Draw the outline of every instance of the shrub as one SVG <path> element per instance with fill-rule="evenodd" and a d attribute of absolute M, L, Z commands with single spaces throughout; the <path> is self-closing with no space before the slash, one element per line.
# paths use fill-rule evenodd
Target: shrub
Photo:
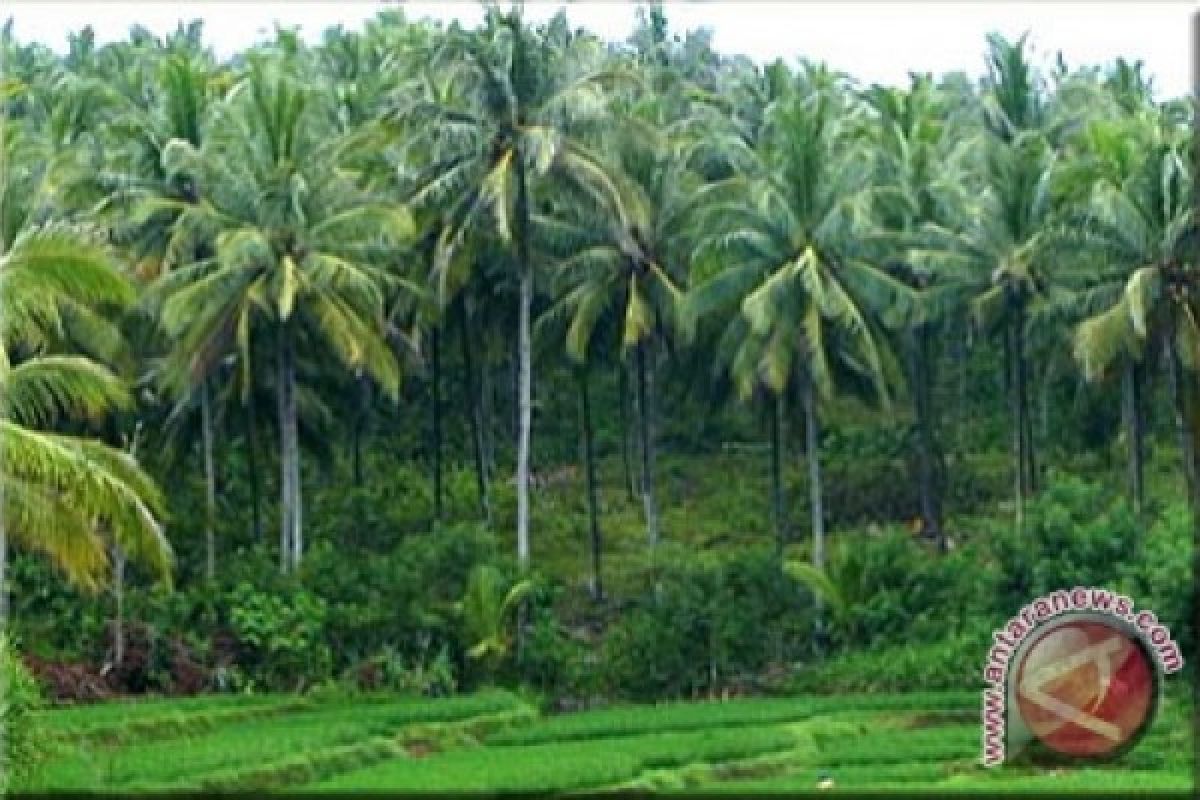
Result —
<path fill-rule="evenodd" d="M 585 704 L 596 689 L 593 651 L 586 644 L 570 636 L 552 609 L 535 604 L 532 623 L 524 632 L 521 647 L 517 653 L 516 668 L 520 679 L 531 687 L 549 696 L 550 706 L 557 709 L 574 708 Z"/>
<path fill-rule="evenodd" d="M 994 592 L 996 600 L 995 611 L 1005 620 L 1036 596 L 1077 585 L 1115 587 L 1122 565 L 1137 554 L 1142 533 L 1139 523 L 1123 498 L 1104 485 L 1059 473 L 1052 473 L 1044 490 L 1028 502 L 1023 530 L 1018 532 L 1010 519 L 997 519 L 989 525 L 988 541 L 997 580 Z"/>
<path fill-rule="evenodd" d="M 39 687 L 18 656 L 7 635 L 0 633 L 0 723 L 3 727 L 0 742 L 0 795 L 8 790 L 11 782 L 25 776 L 47 754 L 47 740 L 33 713 L 41 704 Z"/>
<path fill-rule="evenodd" d="M 353 671 L 356 688 L 364 690 L 390 690 L 402 693 L 429 696 L 446 696 L 454 693 L 458 686 L 457 671 L 449 655 L 448 649 L 444 644 L 431 659 L 422 658 L 410 663 L 394 648 L 387 647 L 379 654 L 361 663 Z"/>
<path fill-rule="evenodd" d="M 1194 577 L 1192 573 L 1193 541 L 1191 512 L 1185 503 L 1176 503 L 1167 507 L 1162 515 L 1140 535 L 1136 555 L 1126 560 L 1118 588 L 1132 598 L 1140 608 L 1152 610 L 1169 629 L 1183 653 L 1190 653 L 1196 634 Z"/>
<path fill-rule="evenodd" d="M 772 662 L 784 661 L 808 646 L 811 628 L 811 601 L 805 589 L 783 574 L 770 549 L 723 555 L 720 560 L 663 551 L 662 561 L 668 565 L 655 574 L 654 585 L 612 627 L 602 646 L 601 670 L 606 688 L 613 693 L 639 699 L 686 696 L 743 686 Z"/>
<path fill-rule="evenodd" d="M 982 627 L 977 632 L 960 634 L 944 640 L 927 644 L 901 644 L 879 649 L 857 650 L 844 653 L 825 662 L 800 668 L 788 688 L 804 693 L 836 694 L 851 692 L 904 692 L 928 689 L 959 689 L 982 684 L 981 668 L 985 660 L 989 643 L 989 635 Z"/>
<path fill-rule="evenodd" d="M 324 637 L 334 652 L 334 669 L 343 673 L 391 649 L 407 664 L 420 662 L 445 646 L 448 661 L 457 668 L 463 661 L 453 609 L 465 590 L 468 574 L 477 565 L 494 561 L 496 550 L 494 537 L 477 525 L 440 526 L 428 533 L 406 537 L 388 553 L 365 553 L 320 543 L 309 550 L 299 576 L 305 588 L 327 601 Z"/>
<path fill-rule="evenodd" d="M 273 690 L 299 689 L 329 677 L 332 665 L 332 655 L 323 637 L 326 609 L 324 601 L 306 590 L 297 590 L 286 596 L 265 593 L 248 584 L 239 584 L 231 594 L 230 622 L 243 654 L 239 664 L 254 683 Z"/>
<path fill-rule="evenodd" d="M 879 532 L 842 534 L 831 541 L 827 573 L 846 604 L 846 617 L 833 626 L 832 637 L 835 644 L 852 647 L 877 647 L 914 640 L 936 641 L 977 615 L 992 602 L 990 591 L 992 576 L 981 566 L 980 543 L 973 543 L 947 554 L 940 554 L 899 528 L 890 528 Z"/>

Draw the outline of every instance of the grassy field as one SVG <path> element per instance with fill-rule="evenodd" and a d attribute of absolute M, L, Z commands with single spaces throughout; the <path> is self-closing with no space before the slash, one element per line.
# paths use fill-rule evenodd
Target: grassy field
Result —
<path fill-rule="evenodd" d="M 972 692 L 929 692 L 898 695 L 778 698 L 614 708 L 559 716 L 544 716 L 510 693 L 497 691 L 444 699 L 367 696 L 353 698 L 227 697 L 112 704 L 48 711 L 39 720 L 54 736 L 56 754 L 19 788 L 24 791 L 246 789 L 449 791 L 472 790 L 688 789 L 707 792 L 790 791 L 813 789 L 821 775 L 831 775 L 837 789 L 1040 791 L 1073 790 L 1189 790 L 1192 779 L 1189 710 L 1178 696 L 1167 697 L 1152 731 L 1140 745 L 1114 764 L 1070 769 L 1015 767 L 986 770 L 978 765 L 980 730 L 975 718 L 978 696 Z"/>

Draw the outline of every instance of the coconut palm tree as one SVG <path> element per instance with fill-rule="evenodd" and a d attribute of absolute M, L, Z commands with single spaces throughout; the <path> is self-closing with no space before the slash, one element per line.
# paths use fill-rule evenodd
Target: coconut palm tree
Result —
<path fill-rule="evenodd" d="M 880 248 L 875 260 L 913 291 L 912 301 L 886 315 L 898 336 L 907 364 L 907 381 L 916 419 L 918 475 L 922 532 L 944 546 L 941 515 L 942 471 L 933 394 L 936 358 L 933 349 L 956 304 L 952 286 L 943 275 L 915 264 L 906 251 L 923 224 L 939 222 L 944 206 L 962 201 L 957 192 L 962 170 L 942 99 L 929 76 L 914 75 L 907 90 L 873 86 L 864 96 L 875 115 L 869 127 L 875 161 L 872 190 L 881 235 L 871 237 Z"/>
<path fill-rule="evenodd" d="M 1189 497 L 1196 498 L 1195 456 L 1187 426 L 1186 387 L 1191 381 L 1200 333 L 1187 301 L 1199 278 L 1193 261 L 1198 230 L 1194 206 L 1189 130 L 1152 106 L 1144 106 L 1137 114 L 1117 120 L 1092 122 L 1082 138 L 1080 157 L 1065 182 L 1076 181 L 1083 193 L 1084 209 L 1069 239 L 1081 257 L 1062 279 L 1077 290 L 1079 309 L 1087 316 L 1075 332 L 1074 353 L 1089 380 L 1099 380 L 1114 370 L 1121 373 L 1124 413 L 1128 429 L 1131 489 L 1136 508 L 1143 506 L 1143 394 L 1148 369 L 1160 356 L 1165 357 L 1180 433 Z"/>
<path fill-rule="evenodd" d="M 162 528 L 164 509 L 158 489 L 133 458 L 88 436 L 60 431 L 69 423 L 77 428 L 133 403 L 126 386 L 111 369 L 74 346 L 81 335 L 90 335 L 92 349 L 101 341 L 111 345 L 119 336 L 106 315 L 131 305 L 134 290 L 117 269 L 112 254 L 95 231 L 60 223 L 37 221 L 46 213 L 45 160 L 37 158 L 38 144 L 25 130 L 14 130 L 0 108 L 0 472 L 0 619 L 7 612 L 7 552 L 9 542 L 47 554 L 75 584 L 94 589 L 106 580 L 109 568 L 107 549 L 110 536 L 124 553 L 169 579 L 172 554 Z"/>
<path fill-rule="evenodd" d="M 792 79 L 787 96 L 768 109 L 760 144 L 739 154 L 749 170 L 724 181 L 701 216 L 701 229 L 713 231 L 698 252 L 712 274 L 689 297 L 690 316 L 733 306 L 741 311 L 724 332 L 721 355 L 745 397 L 759 384 L 778 394 L 796 384 L 803 406 L 811 511 L 813 565 L 819 569 L 824 565 L 825 535 L 819 452 L 819 401 L 831 399 L 839 385 L 886 402 L 895 369 L 875 314 L 910 297 L 908 288 L 865 259 L 859 240 L 869 227 L 869 163 L 856 156 L 855 110 L 841 78 L 822 67 L 806 65 Z"/>
<path fill-rule="evenodd" d="M 210 255 L 213 243 L 202 227 L 180 217 L 195 217 L 203 189 L 193 155 L 200 150 L 211 107 L 216 101 L 216 69 L 201 53 L 180 53 L 161 60 L 152 93 L 153 103 L 128 102 L 113 126 L 115 158 L 109 172 L 99 177 L 100 186 L 110 190 L 97 209 L 135 259 L 139 276 L 148 281 L 176 267 L 187 266 Z M 208 359 L 204 372 L 196 372 L 168 358 L 157 377 L 177 403 L 172 418 L 177 423 L 199 411 L 205 492 L 205 576 L 211 581 L 216 575 L 217 473 L 214 453 L 216 408 L 214 383 L 219 366 L 217 358 Z M 153 317 L 162 310 L 154 305 L 159 296 L 150 292 L 145 310 Z"/>
<path fill-rule="evenodd" d="M 944 205 L 943 219 L 922 225 L 919 245 L 910 252 L 911 260 L 923 268 L 945 276 L 968 303 L 978 327 L 1003 334 L 1012 421 L 1016 524 L 1022 526 L 1025 499 L 1036 489 L 1036 467 L 1028 396 L 1029 374 L 1029 338 L 1033 320 L 1047 307 L 1047 295 L 1053 285 L 1049 275 L 1056 238 L 1057 208 L 1051 184 L 1055 174 L 1056 153 L 1044 130 L 1048 116 L 1040 78 L 1028 63 L 1024 37 L 1014 45 L 995 35 L 989 38 L 989 76 L 982 102 L 982 130 L 963 145 L 965 156 L 978 167 L 962 176 L 963 201 Z"/>
<path fill-rule="evenodd" d="M 276 363 L 275 387 L 281 451 L 281 570 L 297 568 L 303 551 L 297 380 L 300 356 L 325 347 L 339 363 L 372 376 L 391 397 L 398 391 L 398 366 L 384 339 L 384 295 L 391 278 L 380 265 L 411 238 L 414 224 L 404 207 L 361 191 L 338 165 L 345 142 L 309 104 L 309 93 L 289 71 L 285 58 L 257 57 L 217 111 L 208 136 L 199 150 L 177 140 L 181 158 L 196 166 L 205 192 L 200 203 L 183 208 L 177 200 L 148 201 L 149 208 L 188 210 L 176 222 L 191 236 L 212 236 L 213 255 L 161 277 L 154 290 L 163 294 L 162 325 L 177 342 L 177 354 L 194 374 L 203 374 L 218 355 L 234 348 L 244 375 L 252 374 L 253 340 L 272 336 Z"/>
<path fill-rule="evenodd" d="M 654 380 L 656 348 L 675 330 L 682 295 L 678 285 L 692 247 L 690 215 L 700 178 L 687 168 L 678 123 L 673 124 L 666 97 L 646 93 L 621 114 L 619 130 L 608 137 L 611 157 L 604 161 L 608 181 L 584 185 L 585 192 L 564 197 L 562 213 L 553 218 L 537 218 L 548 240 L 547 248 L 559 257 L 555 267 L 562 296 L 547 315 L 562 315 L 566 322 L 566 352 L 578 363 L 586 363 L 590 346 L 600 331 L 619 331 L 621 351 L 633 352 L 638 402 L 643 504 L 649 545 L 654 546 L 659 538 L 657 505 L 654 488 Z"/>
<path fill-rule="evenodd" d="M 604 180 L 603 168 L 572 136 L 581 126 L 598 124 L 607 114 L 604 90 L 618 75 L 605 67 L 605 50 L 593 39 L 573 35 L 562 13 L 537 32 L 527 27 L 518 8 L 506 13 L 489 6 L 483 27 L 474 33 L 449 32 L 430 69 L 454 69 L 455 80 L 449 90 L 433 96 L 423 92 L 402 94 L 395 113 L 412 145 L 426 155 L 412 203 L 419 208 L 430 206 L 446 209 L 434 272 L 444 303 L 461 287 L 475 260 L 462 257 L 464 250 L 481 238 L 493 240 L 511 257 L 518 285 L 517 354 L 517 555 L 523 568 L 529 561 L 529 484 L 532 401 L 531 326 L 535 284 L 532 221 L 538 207 L 537 191 L 555 173 L 591 183 Z"/>

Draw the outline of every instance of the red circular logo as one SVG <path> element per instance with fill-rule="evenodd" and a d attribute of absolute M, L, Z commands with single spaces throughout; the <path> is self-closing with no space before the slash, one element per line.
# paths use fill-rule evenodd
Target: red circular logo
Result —
<path fill-rule="evenodd" d="M 1157 693 L 1157 672 L 1151 657 L 1138 637 L 1114 619 L 1088 617 L 1058 620 L 1039 632 L 1018 661 L 1015 691 L 1019 713 L 1032 734 L 1049 749 L 1060 755 L 1087 758 L 1108 758 L 1132 745 L 1152 719 Z"/>

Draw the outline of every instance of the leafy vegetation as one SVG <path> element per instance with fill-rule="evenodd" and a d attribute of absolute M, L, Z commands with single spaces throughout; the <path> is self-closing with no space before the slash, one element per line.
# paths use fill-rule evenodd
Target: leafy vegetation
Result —
<path fill-rule="evenodd" d="M 12 773 L 31 788 L 402 788 L 411 790 L 687 787 L 735 779 L 810 782 L 814 767 L 844 770 L 849 785 L 976 782 L 963 708 L 973 707 L 991 632 L 1036 595 L 1078 584 L 1104 585 L 1155 611 L 1187 653 L 1196 637 L 1191 584 L 1200 511 L 1200 281 L 1195 248 L 1193 103 L 1159 96 L 1139 63 L 1041 67 L 1024 39 L 983 41 L 984 77 L 915 75 L 906 87 L 859 86 L 850 75 L 804 59 L 763 65 L 713 49 L 709 32 L 672 32 L 661 5 L 647 5 L 628 41 L 606 42 L 557 15 L 542 25 L 492 5 L 474 30 L 382 11 L 357 32 L 335 27 L 310 44 L 288 27 L 227 59 L 217 58 L 198 22 L 161 37 L 141 28 L 102 46 L 89 28 L 70 34 L 64 55 L 0 31 L 0 608 L 14 632 L 0 647 Z M 1184 747 L 1177 719 L 1126 764 L 1146 786 L 1173 786 Z M 157 695 L 155 700 L 35 712 L 40 693 L 62 703 Z M 898 719 L 921 710 L 942 725 L 901 735 Z M 1027 771 L 1015 785 L 1049 787 L 1055 776 Z M 849 728 L 845 713 L 871 715 L 881 729 Z M 529 706 L 501 693 L 471 694 L 496 685 L 528 693 Z M 42 739 L 61 752 L 39 767 Z"/>

